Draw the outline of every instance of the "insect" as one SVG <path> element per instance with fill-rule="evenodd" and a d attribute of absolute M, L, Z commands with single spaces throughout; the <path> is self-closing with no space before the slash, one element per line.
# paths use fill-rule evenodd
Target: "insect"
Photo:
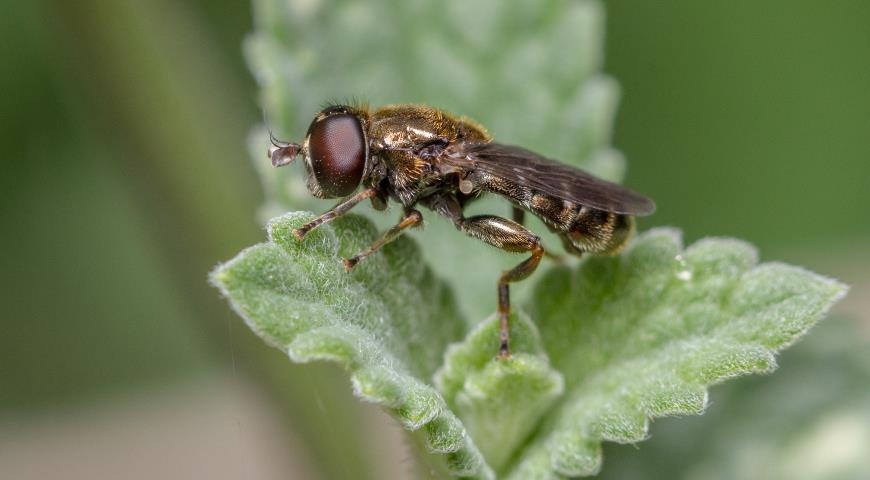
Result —
<path fill-rule="evenodd" d="M 537 267 L 545 253 L 540 237 L 523 226 L 524 213 L 529 212 L 540 218 L 561 240 L 566 251 L 571 254 L 617 254 L 634 232 L 633 216 L 649 215 L 656 209 L 653 201 L 622 186 L 599 179 L 581 170 L 561 164 L 520 147 L 496 143 L 482 126 L 469 119 L 424 105 L 398 104 L 371 110 L 364 106 L 332 105 L 320 111 L 313 120 L 301 144 L 279 141 L 273 137 L 268 154 L 275 167 L 288 165 L 301 153 L 307 172 L 307 188 L 317 198 L 342 198 L 336 206 L 292 232 L 301 241 L 312 230 L 344 214 L 364 200 L 369 200 L 375 209 L 384 211 L 390 199 L 402 205 L 402 218 L 362 252 L 343 261 L 348 272 L 359 262 L 396 238 L 407 229 L 422 224 L 423 218 L 417 206 L 422 206 L 450 220 L 459 231 L 507 252 L 528 253 L 528 258 L 500 275 L 497 285 L 499 328 L 499 358 L 510 358 L 508 321 L 510 312 L 509 284 L 527 278 Z M 484 194 L 498 194 L 513 203 L 513 219 L 492 215 L 464 216 L 464 207 Z"/>

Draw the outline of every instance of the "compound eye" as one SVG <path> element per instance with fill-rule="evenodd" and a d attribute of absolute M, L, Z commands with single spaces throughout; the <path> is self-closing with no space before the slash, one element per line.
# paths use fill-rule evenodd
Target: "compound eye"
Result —
<path fill-rule="evenodd" d="M 360 120 L 354 115 L 345 113 L 331 115 L 313 122 L 309 130 L 308 150 L 313 173 L 324 194 L 328 197 L 341 197 L 351 194 L 361 182 L 365 164 L 366 150 L 365 139 Z"/>

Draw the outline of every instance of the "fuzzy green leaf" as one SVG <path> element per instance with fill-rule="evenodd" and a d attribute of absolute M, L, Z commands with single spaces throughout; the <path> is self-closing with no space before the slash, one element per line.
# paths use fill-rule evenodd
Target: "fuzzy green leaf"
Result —
<path fill-rule="evenodd" d="M 442 353 L 449 343 L 460 339 L 465 327 L 450 290 L 420 261 L 417 246 L 409 239 L 400 239 L 355 268 L 352 274 L 346 273 L 340 259 L 367 246 L 375 236 L 374 227 L 360 216 L 348 216 L 310 233 L 303 242 L 297 241 L 290 231 L 313 218 L 311 214 L 291 213 L 271 221 L 268 227 L 269 242 L 251 247 L 213 272 L 211 281 L 231 300 L 231 304 L 253 330 L 268 343 L 287 352 L 291 360 L 298 362 L 325 360 L 337 362 L 350 371 L 354 391 L 359 397 L 387 408 L 407 429 L 416 430 L 423 427 L 431 450 L 448 454 L 448 467 L 456 475 L 475 472 L 484 477 L 489 476 L 482 457 L 436 390 L 426 383 L 441 362 Z"/>
<path fill-rule="evenodd" d="M 702 413 L 707 405 L 707 386 L 747 373 L 766 373 L 776 368 L 774 354 L 806 332 L 846 290 L 843 285 L 795 267 L 772 263 L 756 265 L 756 251 L 746 243 L 728 239 L 705 239 L 683 250 L 677 231 L 660 229 L 646 233 L 618 258 L 588 258 L 579 269 L 556 268 L 540 279 L 530 308 L 553 366 L 565 376 L 565 398 L 532 441 L 515 468 L 512 478 L 536 478 L 542 468 L 564 476 L 594 475 L 601 467 L 601 441 L 636 442 L 646 439 L 649 418 Z"/>
<path fill-rule="evenodd" d="M 654 440 L 637 447 L 610 445 L 605 450 L 607 466 L 602 473 L 603 478 L 698 479 L 721 480 L 739 478 L 821 480 L 870 478 L 870 390 L 870 340 L 859 321 L 848 321 L 844 318 L 833 318 L 813 330 L 812 335 L 784 353 L 780 359 L 782 366 L 772 378 L 760 377 L 730 383 L 712 391 L 712 407 L 703 417 L 681 420 L 674 419 L 654 423 L 651 434 Z"/>
<path fill-rule="evenodd" d="M 622 255 L 612 258 L 589 258 L 575 267 L 557 266 L 539 277 L 528 310 L 533 321 L 521 314 L 513 317 L 514 358 L 498 361 L 495 318 L 485 321 L 461 339 L 465 324 L 447 287 L 421 262 L 414 242 L 403 238 L 371 257 L 350 274 L 345 273 L 339 259 L 360 250 L 376 237 L 372 224 L 360 217 L 349 216 L 317 230 L 300 243 L 289 232 L 312 217 L 294 212 L 270 222 L 269 242 L 250 248 L 216 270 L 211 277 L 255 332 L 298 362 L 330 359 L 348 368 L 356 395 L 389 409 L 407 429 L 423 431 L 430 450 L 445 454 L 446 465 L 456 475 L 488 478 L 499 472 L 510 478 L 594 475 L 601 467 L 601 441 L 636 442 L 646 438 L 649 418 L 701 413 L 706 406 L 708 386 L 730 377 L 775 369 L 774 354 L 810 328 L 846 290 L 842 285 L 794 267 L 777 264 L 756 265 L 756 252 L 743 242 L 721 239 L 703 240 L 683 251 L 676 231 L 656 230 L 643 235 Z"/>

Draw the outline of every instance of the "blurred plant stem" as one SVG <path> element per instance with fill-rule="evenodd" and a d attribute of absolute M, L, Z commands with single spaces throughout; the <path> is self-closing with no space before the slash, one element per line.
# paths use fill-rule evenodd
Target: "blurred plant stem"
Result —
<path fill-rule="evenodd" d="M 139 2 L 117 2 L 109 0 L 51 1 L 48 15 L 59 51 L 60 70 L 76 80 L 61 88 L 72 90 L 69 96 L 98 121 L 98 127 L 107 131 L 119 164 L 108 167 L 120 169 L 146 212 L 154 219 L 152 232 L 177 280 L 176 287 L 194 286 L 183 291 L 200 329 L 214 347 L 214 355 L 224 361 L 230 356 L 274 397 L 274 403 L 310 450 L 299 454 L 309 456 L 323 478 L 374 478 L 376 456 L 367 454 L 367 433 L 358 420 L 363 408 L 351 399 L 346 380 L 331 366 L 289 368 L 285 358 L 254 337 L 226 308 L 206 282 L 206 272 L 216 262 L 261 237 L 252 219 L 258 200 L 256 182 L 249 166 L 244 140 L 250 125 L 257 117 L 239 77 L 226 70 L 207 33 L 182 3 L 165 1 Z"/>

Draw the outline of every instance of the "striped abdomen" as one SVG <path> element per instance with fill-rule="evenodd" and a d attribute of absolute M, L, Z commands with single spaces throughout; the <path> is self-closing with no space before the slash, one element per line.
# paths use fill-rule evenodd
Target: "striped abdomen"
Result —
<path fill-rule="evenodd" d="M 632 236 L 634 229 L 634 220 L 631 216 L 594 209 L 557 198 L 538 193 L 532 193 L 529 199 L 522 206 L 539 217 L 555 232 L 559 234 L 567 251 L 574 254 L 590 253 L 607 255 L 618 253 Z"/>
<path fill-rule="evenodd" d="M 595 209 L 553 196 L 541 193 L 530 187 L 493 176 L 481 175 L 477 180 L 484 190 L 502 195 L 518 206 L 536 215 L 554 232 L 559 235 L 567 252 L 577 255 L 588 253 L 610 255 L 618 253 L 623 248 L 634 233 L 634 220 L 632 216 Z"/>

